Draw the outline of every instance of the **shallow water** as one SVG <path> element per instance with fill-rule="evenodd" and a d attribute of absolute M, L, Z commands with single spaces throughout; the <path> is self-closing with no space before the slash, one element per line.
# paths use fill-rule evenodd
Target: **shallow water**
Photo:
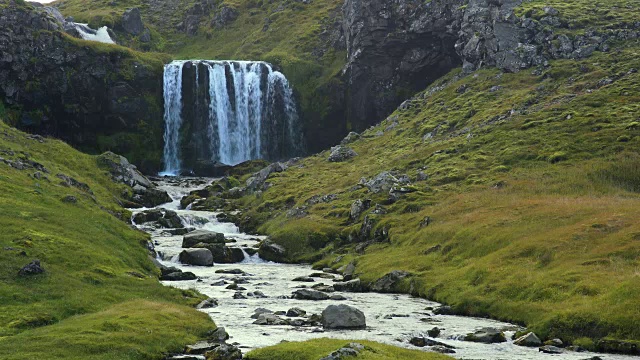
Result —
<path fill-rule="evenodd" d="M 311 286 L 321 282 L 330 285 L 333 280 L 316 278 L 314 283 L 292 282 L 293 278 L 317 272 L 307 265 L 294 265 L 265 262 L 256 255 L 236 264 L 216 264 L 212 267 L 204 267 L 184 265 L 177 262 L 177 256 L 181 251 L 182 236 L 170 236 L 160 230 L 141 226 L 142 229 L 149 232 L 163 264 L 195 273 L 200 279 L 191 281 L 162 282 L 166 285 L 186 289 L 194 289 L 219 301 L 219 307 L 203 310 L 213 318 L 218 326 L 223 326 L 231 336 L 230 342 L 239 344 L 243 351 L 277 344 L 283 340 L 299 341 L 322 337 L 372 340 L 398 346 L 428 351 L 429 347 L 419 348 L 409 345 L 408 340 L 413 336 L 426 336 L 428 330 L 438 326 L 442 331 L 440 336 L 433 339 L 455 347 L 456 353 L 450 355 L 459 359 L 512 360 L 557 359 L 588 359 L 594 356 L 609 360 L 640 359 L 632 356 L 568 352 L 558 355 L 542 354 L 535 348 L 527 348 L 514 345 L 511 340 L 501 344 L 481 344 L 458 340 L 468 333 L 484 327 L 503 329 L 509 338 L 519 327 L 512 324 L 486 319 L 456 316 L 435 315 L 427 308 L 435 308 L 441 304 L 405 295 L 366 293 L 331 293 L 344 295 L 347 299 L 343 301 L 326 300 L 322 301 L 299 300 L 286 298 L 300 285 Z M 306 327 L 254 325 L 251 316 L 257 308 L 266 308 L 273 311 L 284 311 L 296 306 L 311 314 L 320 314 L 328 305 L 340 303 L 354 306 L 365 313 L 367 328 L 363 330 L 325 331 L 320 327 Z M 180 198 L 195 189 L 205 187 L 206 181 L 199 179 L 174 179 L 160 182 L 160 186 L 168 192 L 174 201 L 160 207 L 176 211 L 187 226 L 224 233 L 226 237 L 237 240 L 233 247 L 254 247 L 263 237 L 242 234 L 234 224 L 216 222 L 215 213 L 178 209 Z M 234 278 L 242 278 L 248 282 L 239 285 L 247 289 L 243 293 L 259 290 L 266 294 L 267 298 L 234 299 L 235 290 L 224 289 L 228 286 L 211 286 L 221 279 L 231 283 Z M 214 272 L 223 269 L 240 269 L 249 275 L 218 274 Z"/>

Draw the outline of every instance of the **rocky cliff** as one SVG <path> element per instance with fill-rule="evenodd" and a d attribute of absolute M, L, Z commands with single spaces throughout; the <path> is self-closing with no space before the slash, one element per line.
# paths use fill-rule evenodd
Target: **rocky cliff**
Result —
<path fill-rule="evenodd" d="M 601 20 L 584 18 L 586 4 L 570 8 L 548 6 L 539 0 L 524 3 L 520 0 L 435 0 L 427 2 L 416 0 L 321 0 L 311 3 L 258 3 L 241 1 L 232 6 L 226 3 L 214 5 L 204 0 L 191 5 L 159 0 L 150 5 L 134 2 L 126 6 L 138 5 L 140 9 L 122 8 L 67 0 L 56 4 L 65 15 L 83 16 L 82 10 L 113 13 L 119 20 L 113 24 L 98 15 L 84 20 L 95 26 L 113 25 L 119 40 L 129 45 L 129 33 L 154 34 L 153 42 L 165 44 L 164 50 L 179 58 L 246 58 L 269 61 L 282 69 L 296 89 L 310 152 L 316 152 L 335 144 L 350 130 L 360 131 L 380 122 L 404 101 L 452 69 L 462 67 L 466 72 L 485 67 L 496 67 L 509 73 L 533 67 L 544 68 L 551 59 L 582 59 L 597 51 L 607 51 L 618 41 L 637 37 L 639 25 L 619 12 L 603 16 Z M 135 53 L 121 48 L 90 45 L 57 33 L 56 22 L 41 11 L 9 6 L 2 9 L 6 23 L 17 25 L 0 29 L 6 54 L 0 66 L 0 76 L 5 102 L 23 110 L 14 122 L 23 128 L 56 135 L 80 146 L 98 145 L 100 151 L 113 150 L 124 154 L 147 171 L 159 168 L 162 139 L 161 63 L 146 53 Z M 141 155 L 135 149 L 150 149 Z"/>
<path fill-rule="evenodd" d="M 63 26 L 58 20 L 42 9 L 24 3 L 8 1 L 0 9 L 0 97 L 10 112 L 9 120 L 13 125 L 29 131 L 56 136 L 89 151 L 114 150 L 128 155 L 137 163 L 152 169 L 161 158 L 152 149 L 162 149 L 162 61 L 150 55 L 136 53 L 125 48 L 80 40 L 63 33 Z"/>
<path fill-rule="evenodd" d="M 536 66 L 546 66 L 551 59 L 580 59 L 590 56 L 595 51 L 608 51 L 613 42 L 637 37 L 638 23 L 615 22 L 606 28 L 585 28 L 585 24 L 575 24 L 569 16 L 550 6 L 542 7 L 541 11 L 531 11 L 518 14 L 522 0 L 436 0 L 428 2 L 416 0 L 383 1 L 379 0 L 346 0 L 343 7 L 343 27 L 347 49 L 347 63 L 342 72 L 346 83 L 347 120 L 357 130 L 361 130 L 380 121 L 409 96 L 422 89 L 452 69 L 462 65 L 467 72 L 484 67 L 497 67 L 504 71 L 513 72 Z"/>

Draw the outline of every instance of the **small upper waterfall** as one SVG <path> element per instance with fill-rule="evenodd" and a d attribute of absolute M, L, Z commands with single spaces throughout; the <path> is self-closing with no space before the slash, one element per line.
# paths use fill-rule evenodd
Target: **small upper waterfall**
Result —
<path fill-rule="evenodd" d="M 276 160 L 299 155 L 303 148 L 302 133 L 292 89 L 284 75 L 265 62 L 233 61 L 199 61 L 175 61 L 165 66 L 164 77 L 165 124 L 164 167 L 162 174 L 175 175 L 181 172 L 215 164 L 234 165 L 252 159 Z"/>

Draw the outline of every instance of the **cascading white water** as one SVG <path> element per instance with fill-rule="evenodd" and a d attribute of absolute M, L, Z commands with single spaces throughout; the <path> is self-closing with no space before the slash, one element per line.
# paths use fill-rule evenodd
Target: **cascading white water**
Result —
<path fill-rule="evenodd" d="M 116 44 L 115 43 L 108 33 L 108 29 L 105 25 L 96 30 L 89 28 L 88 24 L 78 23 L 73 23 L 73 24 L 80 35 L 84 40 L 88 40 L 112 44 Z"/>
<path fill-rule="evenodd" d="M 160 174 L 173 176 L 179 174 L 181 165 L 178 146 L 179 132 L 182 122 L 181 112 L 182 110 L 182 67 L 185 61 L 175 61 L 165 66 L 164 75 L 164 118 L 165 126 L 164 139 L 165 143 L 164 150 L 164 154 L 165 170 Z"/>
<path fill-rule="evenodd" d="M 252 159 L 263 159 L 274 160 L 299 155 L 301 151 L 302 137 L 292 88 L 284 75 L 265 62 L 235 61 L 175 61 L 165 67 L 165 146 L 164 155 L 165 169 L 162 174 L 175 175 L 182 170 L 181 166 L 190 160 L 194 160 L 233 165 Z M 181 148 L 188 148 L 195 159 L 183 159 Z M 190 133 L 183 136 L 178 135 L 185 124 L 189 125 Z M 208 86 L 208 92 L 199 90 L 203 86 Z"/>

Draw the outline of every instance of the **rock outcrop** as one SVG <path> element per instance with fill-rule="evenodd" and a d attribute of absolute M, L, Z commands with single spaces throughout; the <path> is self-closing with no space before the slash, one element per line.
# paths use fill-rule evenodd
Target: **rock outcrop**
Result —
<path fill-rule="evenodd" d="M 72 144 L 100 152 L 102 146 L 125 155 L 141 164 L 152 156 L 142 156 L 153 151 L 161 152 L 162 144 L 162 64 L 158 62 L 146 62 L 128 49 L 110 45 L 75 40 L 64 33 L 63 24 L 55 17 L 41 7 L 9 0 L 0 9 L 0 98 L 9 110 L 13 112 L 16 126 L 34 133 L 52 135 Z M 160 165 L 147 161 L 144 171 L 154 170 Z M 147 127 L 143 135 L 139 125 L 146 122 Z M 123 134 L 128 134 L 127 140 L 122 142 Z"/>

